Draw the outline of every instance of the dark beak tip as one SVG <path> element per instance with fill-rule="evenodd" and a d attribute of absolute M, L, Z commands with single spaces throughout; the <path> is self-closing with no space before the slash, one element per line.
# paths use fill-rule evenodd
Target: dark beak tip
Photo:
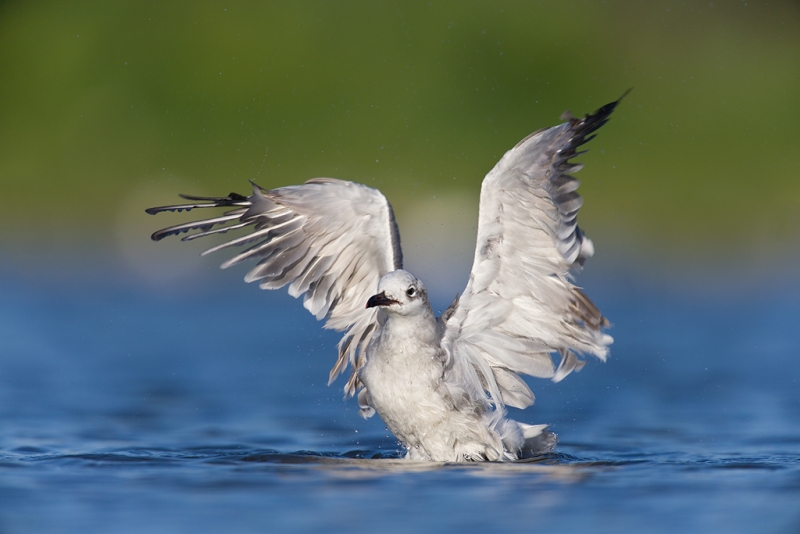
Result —
<path fill-rule="evenodd" d="M 384 293 L 380 293 L 372 296 L 369 298 L 366 304 L 366 308 L 368 309 L 380 305 L 382 299 L 385 299 L 385 295 Z"/>
<path fill-rule="evenodd" d="M 388 298 L 385 294 L 385 292 L 381 292 L 381 293 L 374 295 L 367 300 L 366 308 L 370 308 L 378 306 L 386 306 L 397 302 Z"/>

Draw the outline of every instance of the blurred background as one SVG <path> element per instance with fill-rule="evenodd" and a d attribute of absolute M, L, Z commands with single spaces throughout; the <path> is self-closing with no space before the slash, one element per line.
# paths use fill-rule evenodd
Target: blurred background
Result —
<path fill-rule="evenodd" d="M 214 195 L 249 191 L 248 179 L 273 188 L 327 175 L 380 187 L 396 209 L 409 267 L 436 279 L 441 258 L 456 259 L 461 271 L 452 291 L 462 289 L 472 254 L 480 182 L 502 154 L 528 133 L 557 123 L 565 109 L 581 116 L 633 89 L 583 157 L 581 224 L 597 246 L 599 270 L 607 258 L 659 276 L 687 279 L 697 270 L 718 276 L 733 273 L 737 283 L 792 273 L 800 244 L 800 153 L 796 148 L 800 98 L 800 6 L 795 2 L 643 2 L 633 0 L 610 2 L 57 2 L 1 2 L 0 7 L 0 235 L 3 263 L 21 271 L 104 262 L 146 284 L 171 285 L 221 260 L 197 261 L 191 248 L 174 243 L 151 244 L 148 233 L 177 219 L 145 216 L 143 208 L 175 202 L 177 192 Z"/>

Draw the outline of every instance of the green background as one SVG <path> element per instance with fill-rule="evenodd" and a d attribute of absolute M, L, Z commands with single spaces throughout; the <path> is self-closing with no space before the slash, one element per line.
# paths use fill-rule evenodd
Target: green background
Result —
<path fill-rule="evenodd" d="M 800 155 L 796 149 L 800 101 L 800 6 L 795 2 L 638 2 L 612 2 L 86 2 L 3 2 L 0 6 L 0 241 L 11 256 L 78 244 L 95 248 L 147 250 L 149 232 L 176 219 L 147 217 L 142 209 L 175 201 L 175 193 L 212 194 L 248 191 L 248 178 L 268 187 L 299 183 L 315 176 L 333 176 L 378 186 L 395 206 L 406 243 L 427 232 L 420 220 L 430 211 L 452 223 L 445 233 L 472 238 L 479 183 L 501 155 L 532 130 L 558 123 L 563 110 L 583 115 L 633 89 L 584 156 L 581 191 L 586 201 L 579 220 L 596 243 L 647 261 L 719 259 L 779 263 L 796 254 L 800 221 Z"/>

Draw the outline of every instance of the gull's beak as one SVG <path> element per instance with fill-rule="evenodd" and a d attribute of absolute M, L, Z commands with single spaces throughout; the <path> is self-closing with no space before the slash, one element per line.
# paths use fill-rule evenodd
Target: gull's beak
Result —
<path fill-rule="evenodd" d="M 369 298 L 366 305 L 366 308 L 370 308 L 378 306 L 387 306 L 393 304 L 397 304 L 398 301 L 391 299 L 386 296 L 384 291 Z"/>

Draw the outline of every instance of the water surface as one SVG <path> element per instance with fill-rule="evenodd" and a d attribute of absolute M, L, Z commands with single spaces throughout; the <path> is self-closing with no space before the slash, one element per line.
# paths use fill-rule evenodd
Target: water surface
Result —
<path fill-rule="evenodd" d="M 44 276 L 7 268 L 0 292 L 0 532 L 260 532 L 425 531 L 438 532 L 533 531 L 552 529 L 567 532 L 800 532 L 799 287 L 709 292 L 678 291 L 643 279 L 596 275 L 581 280 L 614 323 L 612 355 L 607 363 L 592 362 L 560 384 L 530 380 L 538 402 L 531 408 L 511 415 L 527 423 L 551 423 L 561 440 L 555 453 L 526 463 L 473 465 L 423 464 L 402 461 L 398 444 L 378 419 L 360 420 L 354 400 L 341 400 L 341 382 L 325 385 L 339 336 L 322 330 L 295 300 L 283 294 L 262 292 L 238 282 L 155 290 L 102 268 Z"/>

